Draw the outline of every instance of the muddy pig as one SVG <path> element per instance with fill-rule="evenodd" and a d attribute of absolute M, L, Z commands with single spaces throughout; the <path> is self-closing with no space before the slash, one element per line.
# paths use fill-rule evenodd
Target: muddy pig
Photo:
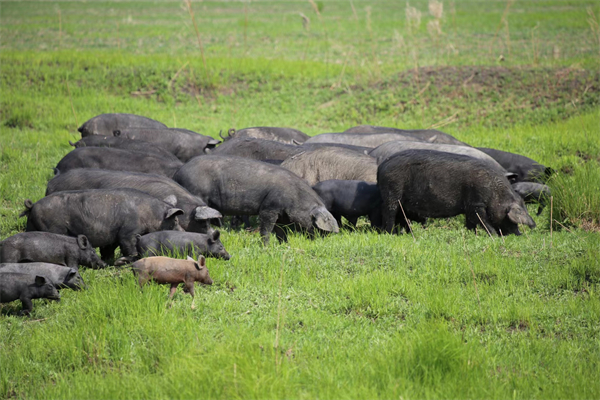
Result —
<path fill-rule="evenodd" d="M 212 286 L 213 282 L 209 275 L 204 256 L 199 256 L 198 261 L 193 260 L 189 255 L 186 260 L 163 257 L 150 257 L 141 259 L 132 264 L 133 273 L 137 276 L 140 287 L 141 287 L 151 280 L 160 284 L 171 284 L 169 298 L 173 297 L 180 283 L 184 283 L 184 291 L 194 297 L 194 283 L 198 282 Z"/>
<path fill-rule="evenodd" d="M 43 276 L 20 273 L 0 272 L 0 303 L 8 303 L 17 300 L 21 300 L 22 304 L 22 309 L 19 314 L 22 315 L 29 314 L 32 310 L 32 299 L 43 298 L 47 298 L 53 300 L 60 300 L 60 295 L 51 280 Z"/>
<path fill-rule="evenodd" d="M 160 231 L 147 234 L 142 236 L 138 235 L 138 240 L 137 244 L 138 254 L 143 255 L 156 256 L 161 255 L 164 251 L 170 252 L 177 251 L 181 255 L 185 254 L 189 256 L 198 255 L 203 255 L 207 257 L 221 258 L 229 261 L 231 257 L 224 247 L 220 240 L 220 231 L 214 231 L 210 234 L 204 234 L 188 232 L 166 231 Z"/>

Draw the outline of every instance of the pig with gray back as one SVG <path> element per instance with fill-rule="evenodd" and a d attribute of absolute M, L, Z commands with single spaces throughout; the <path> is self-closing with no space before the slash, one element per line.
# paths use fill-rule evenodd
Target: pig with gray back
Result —
<path fill-rule="evenodd" d="M 34 262 L 32 263 L 4 263 L 0 264 L 0 273 L 7 272 L 20 273 L 24 273 L 32 275 L 41 275 L 49 278 L 57 289 L 69 288 L 75 290 L 80 290 L 86 287 L 83 279 L 79 273 L 77 268 L 72 268 L 56 264 L 39 262 Z"/>
<path fill-rule="evenodd" d="M 101 147 L 82 147 L 73 150 L 62 158 L 55 168 L 62 173 L 79 168 L 89 168 L 157 174 L 170 177 L 184 164 L 178 160 L 170 160 L 151 154 L 147 154 L 135 151 Z"/>
<path fill-rule="evenodd" d="M 176 252 L 180 255 L 185 254 L 189 256 L 200 255 L 228 260 L 231 258 L 230 254 L 226 251 L 220 239 L 220 232 L 216 230 L 209 234 L 203 234 L 187 232 L 165 231 L 154 232 L 138 237 L 137 247 L 139 256 L 157 256 L 162 255 L 166 252 Z"/>
<path fill-rule="evenodd" d="M 200 255 L 197 261 L 189 257 L 185 260 L 162 257 L 151 257 L 140 259 L 132 264 L 132 272 L 137 276 L 140 287 L 151 281 L 161 284 L 170 284 L 171 286 L 169 298 L 172 298 L 176 291 L 179 284 L 184 283 L 184 291 L 194 297 L 194 283 L 197 282 L 211 286 L 213 282 L 206 267 L 206 262 L 204 256 Z"/>
<path fill-rule="evenodd" d="M 426 141 L 430 143 L 456 145 L 469 146 L 469 145 L 456 139 L 452 136 L 439 130 L 431 129 L 405 130 L 395 128 L 367 125 L 361 125 L 346 130 L 342 133 L 349 134 L 367 134 L 390 133 L 394 133 L 412 136 Z"/>
<path fill-rule="evenodd" d="M 22 305 L 22 309 L 19 314 L 22 315 L 27 315 L 33 310 L 32 299 L 46 298 L 52 300 L 60 300 L 60 295 L 51 280 L 43 276 L 20 273 L 4 272 L 0 271 L 0 303 L 9 303 L 16 300 L 21 300 Z"/>
<path fill-rule="evenodd" d="M 290 156 L 304 151 L 299 146 L 282 143 L 269 140 L 259 139 L 248 137 L 242 138 L 236 138 L 226 141 L 214 150 L 210 152 L 211 155 L 228 156 L 233 156 L 262 161 L 271 160 L 284 160 Z"/>
<path fill-rule="evenodd" d="M 201 198 L 192 194 L 171 179 L 159 175 L 95 169 L 75 169 L 65 173 L 61 173 L 49 181 L 46 192 L 46 196 L 58 192 L 72 190 L 105 189 L 112 189 L 125 188 L 138 190 L 148 194 L 160 200 L 171 198 L 168 202 L 183 210 L 183 214 L 178 217 L 180 226 L 187 231 L 201 233 L 210 233 L 212 229 L 210 225 L 211 221 L 215 222 L 222 217 L 221 213 L 214 209 L 207 206 Z"/>
<path fill-rule="evenodd" d="M 0 263 L 44 262 L 66 266 L 72 268 L 77 268 L 81 265 L 91 268 L 103 268 L 107 266 L 98 256 L 85 235 L 78 235 L 74 237 L 47 232 L 23 232 L 10 237 L 0 243 Z"/>
<path fill-rule="evenodd" d="M 106 261 L 113 258 L 115 247 L 119 246 L 124 257 L 136 256 L 136 235 L 162 230 L 183 230 L 177 221 L 177 216 L 183 214 L 183 210 L 140 191 L 131 189 L 94 189 L 86 190 L 57 192 L 40 200 L 34 204 L 29 200 L 24 201 L 26 209 L 20 216 L 27 216 L 27 231 L 44 231 L 73 236 L 86 235 L 93 247 L 100 247 L 102 259 Z"/>
<path fill-rule="evenodd" d="M 545 185 L 539 183 L 531 182 L 519 182 L 512 184 L 512 186 L 516 193 L 520 195 L 526 203 L 538 203 L 539 205 L 537 215 L 539 216 L 542 212 L 551 196 L 551 191 L 549 187 Z"/>
<path fill-rule="evenodd" d="M 81 125 L 78 129 L 82 137 L 93 135 L 113 136 L 113 130 L 129 128 L 166 128 L 166 125 L 158 121 L 142 116 L 131 114 L 113 113 L 111 114 L 102 114 L 90 119 Z"/>
<path fill-rule="evenodd" d="M 160 145 L 139 140 L 132 140 L 120 137 L 95 135 L 85 137 L 74 143 L 69 141 L 70 145 L 76 148 L 87 147 L 106 147 L 138 152 L 155 155 L 169 160 L 180 161 L 177 157 Z"/>
<path fill-rule="evenodd" d="M 312 186 L 321 181 L 336 179 L 339 180 L 358 180 L 370 182 L 377 182 L 377 162 L 373 157 L 350 150 L 342 148 L 330 147 L 325 147 L 300 153 L 287 158 L 280 166 L 286 168 L 305 180 Z"/>
<path fill-rule="evenodd" d="M 335 218 L 339 226 L 341 226 L 341 216 L 345 217 L 355 228 L 357 223 L 358 218 L 362 216 L 368 216 L 372 227 L 381 228 L 381 197 L 379 189 L 376 183 L 372 183 L 356 180 L 327 180 L 318 183 L 312 187 L 321 198 L 327 208 Z"/>
<path fill-rule="evenodd" d="M 290 128 L 272 127 L 252 127 L 239 130 L 229 129 L 227 137 L 220 136 L 225 141 L 234 138 L 239 138 L 248 137 L 280 142 L 288 144 L 298 144 L 304 142 L 311 137 L 298 130 Z"/>
<path fill-rule="evenodd" d="M 192 159 L 174 176 L 175 180 L 191 192 L 205 199 L 208 205 L 218 210 L 224 215 L 259 215 L 261 235 L 264 243 L 268 245 L 270 233 L 275 229 L 278 240 L 283 241 L 288 240 L 285 232 L 278 224 L 295 224 L 312 235 L 315 228 L 328 232 L 338 232 L 338 225 L 319 197 L 306 182 L 291 172 L 281 167 L 253 160 L 236 157 L 208 155 Z"/>
<path fill-rule="evenodd" d="M 467 229 L 474 229 L 480 223 L 492 234 L 521 234 L 517 226 L 522 223 L 532 228 L 536 225 L 529 215 L 523 201 L 514 191 L 505 176 L 482 161 L 467 156 L 428 150 L 408 150 L 397 154 L 381 164 L 378 170 L 378 182 L 382 198 L 382 214 L 386 231 L 391 233 L 397 222 L 408 231 L 409 227 L 400 208 L 400 203 L 408 220 L 422 220 L 428 218 L 446 218 L 465 213 Z"/>
<path fill-rule="evenodd" d="M 214 148 L 221 142 L 211 137 L 203 135 L 190 130 L 175 128 L 149 129 L 133 129 L 120 129 L 113 132 L 114 136 L 134 140 L 141 140 L 162 146 L 177 157 L 181 162 L 186 162 L 193 157 L 204 154 L 209 150 Z"/>
<path fill-rule="evenodd" d="M 530 182 L 545 183 L 550 176 L 555 172 L 552 168 L 544 166 L 536 161 L 524 156 L 499 150 L 487 148 L 476 148 L 479 150 L 487 154 L 494 159 L 508 171 L 517 175 L 516 182 Z"/>
<path fill-rule="evenodd" d="M 323 133 L 318 135 L 314 136 L 307 140 L 304 144 L 323 143 L 334 143 L 365 147 L 374 148 L 386 142 L 403 140 L 404 141 L 409 141 L 426 142 L 426 140 L 409 135 L 397 133 L 377 133 L 372 134 L 350 133 Z"/>

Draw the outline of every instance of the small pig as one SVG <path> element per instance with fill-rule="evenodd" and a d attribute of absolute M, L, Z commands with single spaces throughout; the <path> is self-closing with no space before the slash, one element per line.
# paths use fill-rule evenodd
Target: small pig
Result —
<path fill-rule="evenodd" d="M 10 272 L 19 273 L 24 273 L 32 275 L 40 275 L 49 278 L 54 284 L 57 289 L 69 288 L 75 290 L 80 290 L 86 286 L 83 279 L 76 268 L 71 268 L 56 264 L 37 262 L 31 263 L 6 263 L 0 264 L 0 273 L 6 273 Z"/>
<path fill-rule="evenodd" d="M 337 221 L 339 226 L 341 226 L 341 216 L 345 217 L 355 228 L 357 221 L 360 216 L 368 215 L 372 226 L 378 228 L 382 227 L 381 212 L 381 195 L 377 184 L 356 180 L 328 180 L 317 183 L 312 189 L 321 197 L 326 207 Z"/>
<path fill-rule="evenodd" d="M 525 203 L 539 203 L 539 206 L 537 214 L 539 216 L 542 212 L 544 208 L 547 204 L 547 202 L 551 195 L 551 192 L 549 187 L 543 184 L 532 182 L 518 182 L 511 185 L 513 190 L 522 197 Z"/>
<path fill-rule="evenodd" d="M 43 298 L 47 298 L 53 300 L 60 300 L 60 295 L 51 280 L 43 276 L 20 273 L 4 272 L 0 271 L 0 303 L 8 303 L 17 300 L 21 300 L 22 304 L 22 309 L 19 314 L 22 315 L 28 315 L 32 310 L 32 299 Z"/>
<path fill-rule="evenodd" d="M 220 240 L 220 232 L 216 230 L 209 234 L 204 234 L 188 232 L 170 231 L 160 231 L 147 234 L 142 236 L 138 235 L 137 249 L 139 254 L 143 256 L 157 256 L 161 255 L 166 251 L 172 252 L 178 251 L 180 255 L 185 254 L 189 256 L 198 255 L 203 255 L 207 257 L 221 258 L 229 261 L 231 257 L 224 247 Z"/>
<path fill-rule="evenodd" d="M 141 287 L 151 280 L 160 284 L 171 284 L 169 299 L 172 298 L 176 291 L 179 284 L 184 282 L 184 291 L 194 297 L 194 282 L 198 282 L 212 286 L 213 282 L 209 275 L 206 265 L 204 256 L 200 255 L 197 262 L 188 256 L 186 260 L 163 257 L 151 257 L 141 259 L 132 264 L 133 273 L 138 277 L 138 281 Z"/>
<path fill-rule="evenodd" d="M 94 249 L 90 244 L 88 238 L 84 235 L 78 235 L 76 238 L 64 235 L 47 232 L 23 232 L 15 235 L 6 239 L 0 243 L 0 263 L 46 262 L 65 266 L 76 269 L 81 265 L 92 268 L 105 268 L 106 264 L 99 258 Z"/>

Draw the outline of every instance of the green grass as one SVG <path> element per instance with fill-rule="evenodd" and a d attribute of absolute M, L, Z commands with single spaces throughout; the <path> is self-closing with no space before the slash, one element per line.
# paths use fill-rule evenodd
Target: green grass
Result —
<path fill-rule="evenodd" d="M 554 225 L 550 229 L 550 206 L 521 237 L 494 238 L 466 231 L 463 217 L 432 221 L 425 227 L 414 225 L 414 236 L 377 235 L 364 227 L 311 241 L 293 233 L 288 244 L 263 246 L 257 232 L 224 231 L 221 238 L 232 260 L 206 260 L 214 285 L 197 289 L 195 301 L 181 291 L 168 301 L 168 286 L 150 285 L 140 290 L 129 268 L 81 271 L 89 289 L 79 292 L 63 291 L 61 302 L 35 301 L 31 318 L 17 318 L 18 301 L 0 307 L 0 398 L 597 398 L 600 394 L 600 233 L 600 113 L 600 45 L 589 25 L 587 7 L 600 19 L 596 1 L 516 1 L 508 12 L 508 29 L 500 22 L 507 2 L 469 1 L 444 2 L 441 36 L 429 35 L 427 1 L 409 2 L 423 13 L 419 29 L 408 32 L 403 2 L 355 1 L 356 21 L 349 1 L 321 2 L 321 21 L 308 2 L 192 2 L 209 66 L 205 71 L 190 18 L 180 2 L 0 2 L 0 238 L 25 230 L 25 218 L 18 219 L 25 198 L 40 200 L 56 163 L 70 150 L 79 124 L 102 112 L 133 112 L 216 137 L 220 130 L 260 125 L 289 126 L 314 134 L 366 123 L 416 129 L 435 125 L 469 144 L 522 153 L 559 171 L 551 180 Z M 310 31 L 303 30 L 300 12 L 311 18 Z M 366 7 L 370 7 L 371 31 L 367 28 Z"/>

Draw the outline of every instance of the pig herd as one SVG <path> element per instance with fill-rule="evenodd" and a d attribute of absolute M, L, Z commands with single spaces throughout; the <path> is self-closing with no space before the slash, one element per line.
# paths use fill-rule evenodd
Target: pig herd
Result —
<path fill-rule="evenodd" d="M 279 241 L 285 241 L 290 230 L 303 232 L 312 237 L 318 233 L 338 233 L 343 217 L 355 227 L 359 217 L 367 217 L 373 229 L 390 233 L 410 229 L 410 222 L 426 223 L 428 218 L 444 218 L 464 214 L 468 230 L 481 226 L 491 235 L 520 234 L 519 224 L 535 227 L 524 202 L 538 202 L 540 214 L 551 191 L 544 183 L 554 171 L 526 157 L 498 150 L 472 147 L 438 130 L 406 130 L 368 125 L 358 126 L 341 133 L 324 133 L 311 137 L 295 129 L 271 127 L 257 127 L 238 130 L 230 129 L 222 141 L 184 129 L 170 128 L 155 120 L 131 114 L 102 114 L 87 121 L 78 129 L 82 137 L 54 168 L 55 176 L 48 183 L 45 197 L 36 202 L 25 199 L 26 231 L 0 241 L 0 303 L 22 300 L 24 314 L 31 311 L 33 298 L 60 299 L 58 288 L 80 289 L 85 286 L 77 267 L 102 268 L 109 264 L 130 265 L 141 286 L 150 280 L 171 286 L 171 297 L 180 283 L 193 296 L 194 281 L 212 285 L 204 257 L 230 258 L 213 226 L 221 226 L 224 215 L 239 217 L 248 225 L 250 216 L 258 216 L 260 236 L 266 246 L 273 231 Z M 188 256 L 186 260 L 163 257 L 164 252 Z M 118 246 L 122 257 L 115 260 L 115 251 Z"/>

